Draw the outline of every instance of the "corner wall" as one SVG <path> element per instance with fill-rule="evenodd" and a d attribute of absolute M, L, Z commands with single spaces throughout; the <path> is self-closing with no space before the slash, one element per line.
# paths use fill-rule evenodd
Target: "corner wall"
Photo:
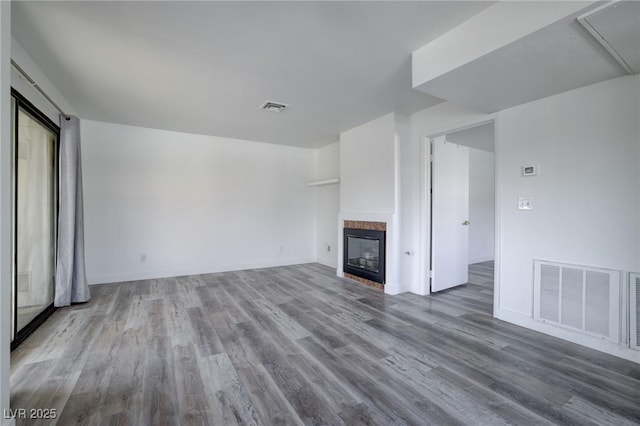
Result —
<path fill-rule="evenodd" d="M 303 263 L 315 261 L 315 193 L 305 184 L 314 178 L 314 150 L 224 138 L 180 133 L 84 120 L 81 122 L 85 212 L 86 263 L 88 278 L 91 284 Z"/>
<path fill-rule="evenodd" d="M 640 270 L 640 130 L 640 76 L 629 76 L 606 81 L 499 112 L 496 123 L 496 178 L 500 196 L 499 208 L 500 284 L 497 317 L 640 362 L 640 353 L 579 334 L 545 325 L 532 320 L 533 294 L 532 270 L 534 258 L 582 265 L 622 270 L 624 290 L 628 284 L 628 272 Z M 522 177 L 520 167 L 529 164 L 539 165 L 539 176 Z M 533 210 L 518 211 L 518 197 L 533 197 Z"/>
<path fill-rule="evenodd" d="M 340 209 L 340 184 L 333 184 L 309 188 L 316 194 L 316 244 L 317 262 L 337 269 L 338 261 L 338 224 L 337 219 Z M 314 180 L 318 181 L 336 178 L 340 178 L 340 146 L 338 141 L 315 151 L 316 161 L 316 172 Z"/>
<path fill-rule="evenodd" d="M 498 112 L 494 115 L 483 115 L 447 102 L 411 115 L 412 143 L 404 147 L 402 167 L 412 171 L 405 171 L 403 207 L 412 213 L 405 212 L 402 225 L 418 231 L 421 223 L 429 223 L 429 218 L 420 218 L 425 176 L 421 174 L 425 154 L 423 145 L 425 137 L 495 118 L 496 241 L 496 276 L 497 288 L 494 311 L 497 318 L 635 361 L 640 363 L 640 352 L 533 320 L 533 258 L 623 270 L 623 294 L 628 290 L 628 273 L 640 269 L 640 76 L 627 76 L 585 87 Z M 419 240 L 420 231 L 406 237 L 407 245 L 420 247 L 414 262 L 418 263 L 429 257 L 429 246 Z M 423 267 L 415 274 L 410 291 L 419 294 L 429 294 Z M 540 176 L 526 178 L 521 176 L 521 165 L 539 164 Z M 533 197 L 533 211 L 518 211 L 518 197 Z M 620 313 L 626 319 L 627 311 L 623 308 Z"/>

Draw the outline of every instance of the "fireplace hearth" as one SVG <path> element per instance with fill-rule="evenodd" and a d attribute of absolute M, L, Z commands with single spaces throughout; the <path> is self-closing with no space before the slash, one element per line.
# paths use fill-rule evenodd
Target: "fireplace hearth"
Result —
<path fill-rule="evenodd" d="M 358 222 L 355 227 L 351 228 L 346 226 L 353 223 L 346 222 L 344 230 L 343 270 L 346 276 L 349 274 L 379 284 L 374 286 L 380 288 L 385 282 L 385 244 L 386 232 L 383 226 L 379 226 L 377 222 L 373 222 L 367 227 L 368 222 Z M 377 229 L 363 229 L 365 228 L 379 228 Z M 366 281 L 358 280 L 368 284 Z"/>

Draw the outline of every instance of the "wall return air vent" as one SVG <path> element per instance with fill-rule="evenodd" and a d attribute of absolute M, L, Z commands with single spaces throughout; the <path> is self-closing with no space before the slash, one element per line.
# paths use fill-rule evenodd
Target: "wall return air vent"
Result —
<path fill-rule="evenodd" d="M 621 327 L 619 314 L 621 299 L 621 271 L 538 260 L 534 261 L 534 319 L 546 323 L 566 328 L 616 343 L 620 343 Z"/>
<path fill-rule="evenodd" d="M 630 347 L 634 349 L 640 350 L 640 273 L 631 273 L 630 278 Z"/>
<path fill-rule="evenodd" d="M 289 105 L 281 103 L 269 101 L 267 101 L 262 104 L 260 108 L 267 111 L 276 112 L 280 112 L 287 108 Z"/>

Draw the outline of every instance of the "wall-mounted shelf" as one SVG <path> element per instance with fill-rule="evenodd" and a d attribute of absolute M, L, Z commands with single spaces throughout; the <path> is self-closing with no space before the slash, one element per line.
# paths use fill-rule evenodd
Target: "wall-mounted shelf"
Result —
<path fill-rule="evenodd" d="M 308 181 L 307 186 L 322 186 L 338 184 L 341 180 L 338 178 L 333 178 L 331 179 L 321 180 L 309 182 Z"/>

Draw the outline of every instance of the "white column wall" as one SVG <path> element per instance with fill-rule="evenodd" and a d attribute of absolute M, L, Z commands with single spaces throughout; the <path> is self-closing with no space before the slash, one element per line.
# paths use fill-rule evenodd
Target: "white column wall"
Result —
<path fill-rule="evenodd" d="M 10 382 L 9 378 L 11 327 L 12 245 L 11 218 L 12 207 L 11 198 L 12 166 L 12 146 L 10 114 L 10 42 L 11 38 L 10 21 L 11 3 L 3 0 L 0 4 L 0 145 L 0 410 L 4 415 L 4 409 L 8 410 L 10 402 Z M 0 420 L 3 425 L 13 424 L 13 420 L 5 419 L 3 414 Z"/>
<path fill-rule="evenodd" d="M 385 293 L 394 294 L 407 290 L 401 285 L 399 267 L 400 235 L 397 216 L 399 195 L 398 190 L 400 174 L 398 169 L 399 165 L 399 147 L 404 130 L 398 128 L 399 120 L 395 113 L 391 113 L 340 134 L 340 173 L 341 177 L 340 194 L 340 213 L 338 219 L 338 275 L 342 277 L 342 262 L 343 246 L 342 237 L 344 220 L 377 221 L 387 223 L 386 240 L 386 272 Z"/>

